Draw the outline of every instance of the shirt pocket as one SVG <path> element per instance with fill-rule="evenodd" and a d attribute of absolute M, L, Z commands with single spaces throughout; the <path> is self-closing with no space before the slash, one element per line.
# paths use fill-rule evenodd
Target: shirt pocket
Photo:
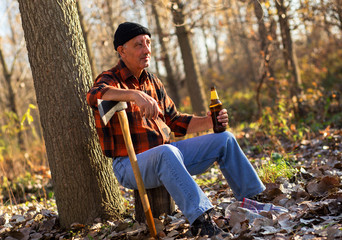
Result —
<path fill-rule="evenodd" d="M 163 141 L 164 143 L 169 142 L 171 131 L 171 130 L 162 119 L 158 116 L 156 120 L 155 121 L 156 124 L 161 135 L 162 135 Z"/>

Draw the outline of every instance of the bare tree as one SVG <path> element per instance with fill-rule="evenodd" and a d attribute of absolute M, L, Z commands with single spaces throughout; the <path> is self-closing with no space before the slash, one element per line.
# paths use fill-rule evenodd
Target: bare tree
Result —
<path fill-rule="evenodd" d="M 262 108 L 260 99 L 261 89 L 265 81 L 271 78 L 274 79 L 273 69 L 271 65 L 271 51 L 272 43 L 273 39 L 270 32 L 267 28 L 265 22 L 263 10 L 261 5 L 259 1 L 254 1 L 253 7 L 255 15 L 257 19 L 260 47 L 260 53 L 262 61 L 261 62 L 259 77 L 258 81 L 256 99 L 258 107 L 258 115 L 261 115 Z M 271 89 L 276 92 L 277 89 Z"/>
<path fill-rule="evenodd" d="M 14 57 L 10 67 L 5 58 L 3 50 L 2 42 L 0 38 L 0 63 L 2 67 L 3 76 L 5 80 L 7 86 L 3 89 L 7 89 L 7 101 L 9 110 L 15 115 L 14 121 L 16 126 L 19 130 L 17 136 L 18 145 L 21 151 L 25 149 L 25 142 L 23 136 L 23 132 L 20 130 L 21 126 L 20 116 L 16 99 L 16 92 L 14 89 L 14 70 L 17 63 L 16 61 L 19 54 L 21 50 L 20 45 L 14 54 Z M 11 36 L 11 45 L 15 46 L 17 41 L 16 37 L 14 33 L 15 31 L 13 27 L 12 20 L 9 14 L 8 15 L 9 28 Z"/>
<path fill-rule="evenodd" d="M 216 25 L 214 28 L 213 34 L 215 46 L 216 57 L 217 61 L 218 68 L 221 75 L 224 75 L 223 65 L 222 62 L 221 57 L 222 59 L 221 54 L 219 50 L 219 46 L 218 35 L 219 29 Z"/>
<path fill-rule="evenodd" d="M 334 3 L 333 4 L 334 8 L 333 6 L 334 11 L 336 14 L 335 20 L 336 19 L 338 23 L 339 24 L 337 24 L 339 28 L 341 31 L 342 33 L 342 0 L 336 0 L 332 2 Z"/>
<path fill-rule="evenodd" d="M 209 68 L 212 69 L 213 69 L 213 62 L 211 56 L 211 55 L 207 41 L 207 40 L 209 37 L 206 31 L 206 27 L 204 23 L 203 23 L 201 27 L 201 30 L 203 35 L 205 47 L 207 55 L 207 63 Z"/>
<path fill-rule="evenodd" d="M 184 4 L 179 0 L 172 0 L 172 7 L 173 21 L 175 25 L 176 29 L 176 33 L 179 44 L 181 50 L 185 73 L 186 75 L 186 82 L 191 101 L 191 103 L 194 113 L 199 114 L 205 113 L 208 109 L 208 105 L 205 97 L 203 85 L 203 80 L 202 80 L 197 62 L 194 52 L 191 39 L 190 38 L 190 34 L 188 30 L 184 19 L 185 17 L 183 12 Z"/>
<path fill-rule="evenodd" d="M 76 4 L 74 0 L 39 0 L 33 1 L 19 0 L 19 4 L 28 52 L 38 103 L 48 159 L 50 166 L 60 221 L 63 227 L 69 227 L 71 223 L 77 222 L 82 223 L 90 223 L 97 217 L 119 219 L 124 210 L 119 189 L 111 167 L 111 161 L 102 155 L 95 130 L 91 112 L 87 106 L 85 97 L 87 90 L 92 83 L 89 63 L 78 17 Z"/>
<path fill-rule="evenodd" d="M 86 22 L 85 22 L 82 10 L 81 2 L 80 1 L 76 1 L 76 4 L 80 21 L 81 29 L 82 29 L 83 37 L 85 42 L 87 53 L 89 59 L 90 67 L 91 65 L 92 76 L 94 80 L 97 76 L 96 64 L 95 63 L 94 55 L 92 50 L 91 41 L 89 37 L 89 32 L 86 26 Z"/>
<path fill-rule="evenodd" d="M 296 54 L 292 38 L 291 33 L 288 14 L 288 6 L 285 5 L 285 0 L 275 0 L 277 10 L 279 25 L 280 25 L 281 35 L 283 47 L 283 54 L 286 68 L 291 74 L 290 82 L 291 80 L 290 89 L 290 96 L 293 102 L 294 108 L 295 113 L 301 115 L 301 104 L 299 100 L 300 95 L 302 91 L 301 87 L 302 83 Z"/>
<path fill-rule="evenodd" d="M 247 24 L 242 20 L 243 18 L 241 11 L 241 4 L 237 1 L 235 1 L 236 5 L 236 13 L 235 17 L 237 18 L 239 26 L 239 29 L 240 41 L 242 48 L 245 53 L 245 60 L 247 64 L 247 68 L 250 75 L 249 75 L 251 79 L 248 82 L 248 79 L 242 78 L 240 78 L 240 83 L 242 83 L 243 88 L 245 88 L 249 86 L 250 81 L 254 83 L 256 83 L 257 82 L 255 70 L 252 52 L 251 52 L 249 44 L 249 40 L 246 32 L 247 26 L 246 27 Z M 246 13 L 247 17 L 248 13 Z"/>
<path fill-rule="evenodd" d="M 178 85 L 172 69 L 170 56 L 168 52 L 168 48 L 167 43 L 164 39 L 165 34 L 163 31 L 161 23 L 160 16 L 158 8 L 156 1 L 152 0 L 151 2 L 152 14 L 154 15 L 158 37 L 161 48 L 161 53 L 162 57 L 165 67 L 167 75 L 166 80 L 167 78 L 167 84 L 168 88 L 170 91 L 169 93 L 174 102 L 175 102 L 176 106 L 179 106 L 180 100 Z"/>

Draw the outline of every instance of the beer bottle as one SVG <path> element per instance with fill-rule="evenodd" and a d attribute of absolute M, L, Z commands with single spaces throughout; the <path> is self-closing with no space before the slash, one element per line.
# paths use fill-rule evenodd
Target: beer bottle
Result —
<path fill-rule="evenodd" d="M 221 124 L 223 123 L 218 122 L 217 115 L 218 117 L 219 113 L 222 109 L 222 102 L 220 101 L 215 87 L 211 87 L 211 99 L 210 108 L 213 125 L 213 130 L 215 133 L 219 133 L 225 131 L 226 129 L 226 127 Z"/>

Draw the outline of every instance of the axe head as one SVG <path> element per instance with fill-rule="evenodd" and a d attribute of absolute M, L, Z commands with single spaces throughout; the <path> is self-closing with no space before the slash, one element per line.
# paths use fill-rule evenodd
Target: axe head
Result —
<path fill-rule="evenodd" d="M 100 115 L 101 118 L 105 125 L 106 125 L 115 113 L 115 112 L 123 110 L 127 108 L 127 103 L 125 102 L 112 101 L 108 101 L 100 99 L 98 99 L 98 108 Z"/>

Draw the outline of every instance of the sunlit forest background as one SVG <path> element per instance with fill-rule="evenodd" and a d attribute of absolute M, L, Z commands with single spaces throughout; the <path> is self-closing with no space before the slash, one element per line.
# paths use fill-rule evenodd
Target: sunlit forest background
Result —
<path fill-rule="evenodd" d="M 118 58 L 113 48 L 113 35 L 116 28 L 122 21 L 134 21 L 148 27 L 152 34 L 152 59 L 149 71 L 153 72 L 163 81 L 181 112 L 199 113 L 194 110 L 198 103 L 192 101 L 187 83 L 185 57 L 182 51 L 176 27 L 183 27 L 187 31 L 193 52 L 199 81 L 205 97 L 202 101 L 207 103 L 210 93 L 210 86 L 215 85 L 222 102 L 229 112 L 231 130 L 236 131 L 251 129 L 261 132 L 270 138 L 278 151 L 285 151 L 282 146 L 283 140 L 295 142 L 310 138 L 311 134 L 328 127 L 335 128 L 342 128 L 341 94 L 342 88 L 342 0 L 294 0 L 290 1 L 278 0 L 262 0 L 258 1 L 234 0 L 143 1 L 79 0 L 78 5 L 80 19 L 94 78 L 102 71 L 109 69 L 117 63 Z M 0 184 L 7 182 L 19 182 L 13 189 L 20 188 L 20 182 L 32 178 L 33 173 L 49 174 L 42 131 L 33 83 L 17 1 L 9 0 L 2 0 L 0 4 L 0 173 Z"/>

